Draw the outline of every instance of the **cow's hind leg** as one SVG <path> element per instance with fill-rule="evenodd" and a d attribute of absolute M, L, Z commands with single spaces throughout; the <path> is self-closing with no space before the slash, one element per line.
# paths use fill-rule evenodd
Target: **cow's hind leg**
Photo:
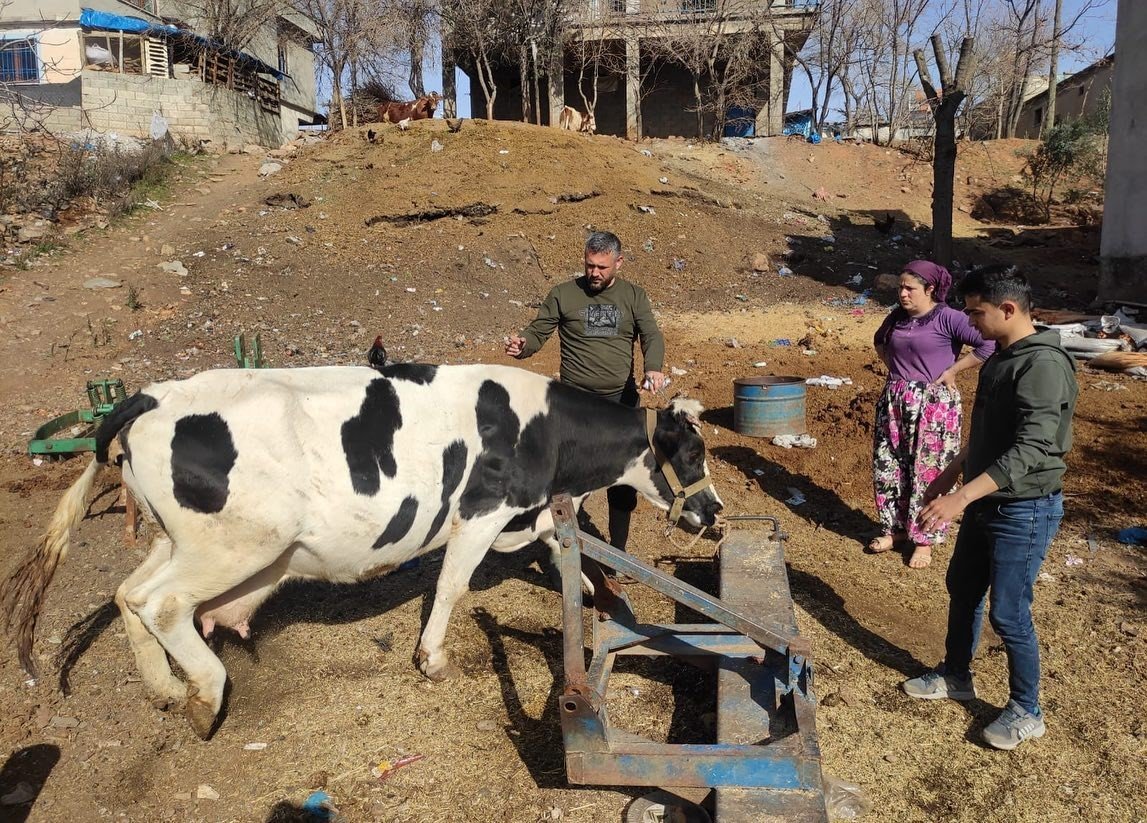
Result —
<path fill-rule="evenodd" d="M 189 683 L 184 711 L 195 733 L 205 740 L 210 736 L 222 705 L 226 674 L 224 666 L 196 631 L 193 619 L 197 606 L 234 588 L 262 570 L 255 564 L 267 556 L 256 547 L 229 546 L 225 549 L 197 544 L 192 546 L 175 545 L 171 559 L 147 579 L 126 593 L 125 602 L 185 672 Z M 215 556 L 215 562 L 209 565 L 203 561 L 206 556 Z"/>
<path fill-rule="evenodd" d="M 444 680 L 459 673 L 442 648 L 451 612 L 458 600 L 468 589 L 471 577 L 478 564 L 482 561 L 505 521 L 466 521 L 456 527 L 448 542 L 431 613 L 421 637 L 418 655 L 419 666 L 424 675 L 432 680 Z"/>
<path fill-rule="evenodd" d="M 173 674 L 165 651 L 159 642 L 126 603 L 127 593 L 151 576 L 171 558 L 171 539 L 162 533 L 153 540 L 151 550 L 144 562 L 123 582 L 116 592 L 115 601 L 121 612 L 128 637 L 144 687 L 149 692 L 156 707 L 162 709 L 182 702 L 186 695 L 186 688 Z"/>

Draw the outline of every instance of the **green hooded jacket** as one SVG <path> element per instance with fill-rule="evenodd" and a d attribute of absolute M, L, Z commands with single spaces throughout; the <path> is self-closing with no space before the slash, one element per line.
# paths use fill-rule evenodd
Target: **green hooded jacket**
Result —
<path fill-rule="evenodd" d="M 1064 459 L 1072 444 L 1071 422 L 1078 392 L 1074 361 L 1062 346 L 1058 332 L 1048 329 L 1026 337 L 992 355 L 981 367 L 964 469 L 965 482 L 986 472 L 1000 488 L 986 499 L 999 501 L 1032 499 L 1060 491 L 1066 465 Z"/>

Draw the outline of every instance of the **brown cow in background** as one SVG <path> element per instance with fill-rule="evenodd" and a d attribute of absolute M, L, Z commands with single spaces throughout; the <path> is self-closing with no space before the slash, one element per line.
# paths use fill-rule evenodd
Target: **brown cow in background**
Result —
<path fill-rule="evenodd" d="M 404 120 L 432 119 L 438 104 L 442 98 L 436 91 L 408 102 L 398 102 L 390 101 L 382 103 L 378 106 L 378 122 L 397 123 Z"/>

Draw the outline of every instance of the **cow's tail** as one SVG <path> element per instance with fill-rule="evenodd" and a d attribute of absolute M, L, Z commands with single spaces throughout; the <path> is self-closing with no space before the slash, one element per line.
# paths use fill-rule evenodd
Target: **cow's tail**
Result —
<path fill-rule="evenodd" d="M 14 636 L 21 665 L 30 676 L 36 676 L 36 667 L 32 652 L 35 630 L 45 594 L 59 565 L 67 559 L 72 529 L 82 520 L 87 508 L 87 500 L 98 475 L 107 463 L 108 445 L 118 432 L 136 418 L 156 405 L 154 398 L 137 393 L 106 416 L 96 434 L 97 452 L 85 470 L 65 493 L 58 504 L 47 529 L 35 548 L 0 586 L 0 608 L 7 632 Z"/>

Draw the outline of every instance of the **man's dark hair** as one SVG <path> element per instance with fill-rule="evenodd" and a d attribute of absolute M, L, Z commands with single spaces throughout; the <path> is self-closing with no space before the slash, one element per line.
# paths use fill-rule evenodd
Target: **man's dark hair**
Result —
<path fill-rule="evenodd" d="M 1024 313 L 1030 313 L 1032 306 L 1030 284 L 1014 265 L 998 264 L 973 269 L 962 279 L 957 288 L 957 292 L 962 299 L 970 295 L 975 295 L 985 302 L 998 306 L 1005 301 L 1014 302 Z"/>
<path fill-rule="evenodd" d="M 615 258 L 621 255 L 622 248 L 619 238 L 613 233 L 606 231 L 598 231 L 591 234 L 588 238 L 585 245 L 585 254 L 592 254 L 609 253 Z"/>

